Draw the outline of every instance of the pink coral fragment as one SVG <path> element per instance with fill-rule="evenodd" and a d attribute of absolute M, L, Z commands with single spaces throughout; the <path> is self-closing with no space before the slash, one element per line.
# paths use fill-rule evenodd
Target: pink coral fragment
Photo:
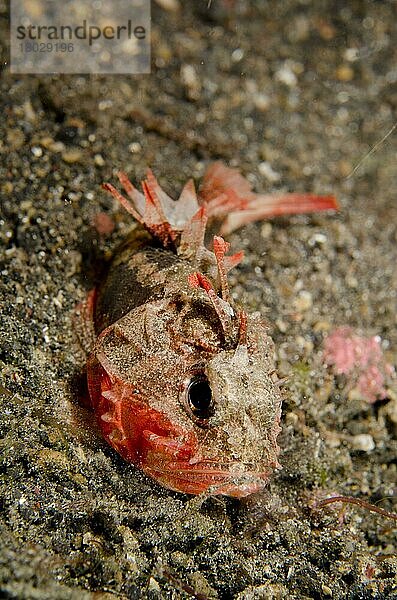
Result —
<path fill-rule="evenodd" d="M 325 339 L 324 346 L 324 359 L 327 364 L 334 366 L 334 369 L 337 374 L 347 374 L 354 369 L 357 360 L 356 356 L 357 352 L 355 337 L 351 328 L 346 326 L 337 329 Z"/>
<path fill-rule="evenodd" d="M 379 336 L 374 336 L 367 338 L 356 334 L 351 327 L 345 326 L 336 329 L 325 339 L 323 357 L 326 364 L 331 365 L 336 373 L 348 376 L 352 384 L 369 403 L 373 403 L 380 399 L 385 398 L 387 394 L 385 387 L 387 379 L 395 374 L 394 369 L 385 359 L 381 346 L 381 340 Z"/>

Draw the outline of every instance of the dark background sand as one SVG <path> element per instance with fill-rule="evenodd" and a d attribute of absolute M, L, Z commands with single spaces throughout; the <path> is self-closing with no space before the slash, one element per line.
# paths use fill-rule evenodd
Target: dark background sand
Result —
<path fill-rule="evenodd" d="M 217 0 L 209 11 L 204 0 L 195 0 L 175 13 L 153 6 L 153 68 L 150 76 L 11 76 L 6 67 L 1 74 L 0 164 L 1 314 L 1 505 L 0 596 L 6 598 L 184 598 L 183 585 L 189 584 L 201 598 L 397 598 L 397 563 L 393 522 L 355 508 L 314 512 L 309 507 L 318 498 L 339 492 L 376 502 L 396 493 L 396 391 L 390 390 L 389 399 L 372 406 L 348 393 L 344 379 L 336 379 L 320 362 L 323 334 L 339 325 L 350 324 L 366 335 L 381 335 L 389 361 L 396 364 L 396 134 L 390 136 L 351 178 L 345 179 L 354 166 L 396 121 L 396 5 L 392 2 L 235 1 L 230 9 Z M 281 374 L 289 374 L 280 439 L 282 471 L 274 477 L 266 493 L 240 502 L 223 498 L 195 499 L 165 490 L 120 459 L 97 435 L 90 414 L 78 405 L 76 379 L 84 360 L 75 343 L 71 312 L 99 277 L 101 260 L 122 239 L 131 221 L 100 188 L 101 181 L 114 181 L 116 169 L 124 168 L 135 182 L 150 164 L 168 191 L 179 190 L 188 177 L 200 178 L 208 161 L 220 158 L 242 169 L 259 191 L 280 190 L 336 193 L 343 208 L 339 215 L 300 216 L 249 226 L 232 236 L 234 248 L 245 248 L 246 261 L 232 276 L 235 294 L 248 309 L 264 311 L 273 323 Z M 115 232 L 104 240 L 92 225 L 95 214 L 105 210 L 116 222 Z M 0 0 L 0 23 L 6 60 L 7 18 L 5 2 Z M 380 506 L 395 511 L 395 501 L 384 499 Z M 187 64 L 195 69 L 187 84 Z"/>

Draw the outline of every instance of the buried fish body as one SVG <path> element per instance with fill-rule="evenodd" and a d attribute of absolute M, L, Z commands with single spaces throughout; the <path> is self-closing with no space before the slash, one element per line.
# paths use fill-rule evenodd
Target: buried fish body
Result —
<path fill-rule="evenodd" d="M 87 365 L 87 377 L 91 404 L 104 437 L 117 452 L 167 488 L 191 494 L 207 493 L 243 497 L 264 487 L 273 471 L 279 467 L 277 437 L 280 430 L 281 394 L 274 364 L 274 348 L 265 323 L 259 317 L 248 314 L 233 301 L 228 287 L 227 272 L 242 260 L 242 252 L 228 255 L 229 245 L 221 236 L 214 236 L 212 252 L 204 246 L 207 221 L 218 223 L 221 234 L 226 234 L 251 221 L 278 215 L 338 208 L 334 198 L 303 194 L 266 195 L 254 194 L 248 181 L 237 172 L 218 162 L 209 166 L 198 194 L 189 180 L 176 202 L 166 195 L 149 170 L 141 194 L 122 172 L 118 176 L 129 200 L 109 184 L 103 185 L 133 216 L 139 224 L 115 253 L 105 279 L 80 307 L 80 335 L 90 347 Z"/>

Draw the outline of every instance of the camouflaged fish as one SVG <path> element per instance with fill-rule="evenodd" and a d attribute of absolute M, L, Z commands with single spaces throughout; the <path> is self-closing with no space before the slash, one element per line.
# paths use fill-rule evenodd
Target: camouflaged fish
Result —
<path fill-rule="evenodd" d="M 277 437 L 280 430 L 281 396 L 274 363 L 274 345 L 261 318 L 248 314 L 232 300 L 226 273 L 241 261 L 243 253 L 228 254 L 229 244 L 221 237 L 252 221 L 276 216 L 338 208 L 334 197 L 305 194 L 266 195 L 253 193 L 249 182 L 236 171 L 217 161 L 208 168 L 197 194 L 192 180 L 186 184 L 178 200 L 174 201 L 163 191 L 150 170 L 142 184 L 143 194 L 133 186 L 124 173 L 118 175 L 128 199 L 109 184 L 103 185 L 134 218 L 138 225 L 115 252 L 104 280 L 79 308 L 84 339 L 92 340 L 87 365 L 87 376 L 91 404 L 105 439 L 125 459 L 168 488 L 191 494 L 207 493 L 243 497 L 261 489 L 279 466 Z M 213 237 L 212 251 L 203 245 L 207 224 L 218 226 L 219 235 Z"/>

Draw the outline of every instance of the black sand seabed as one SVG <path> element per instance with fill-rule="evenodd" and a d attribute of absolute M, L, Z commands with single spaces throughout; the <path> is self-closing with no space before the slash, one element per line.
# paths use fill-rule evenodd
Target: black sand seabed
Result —
<path fill-rule="evenodd" d="M 372 405 L 347 393 L 345 380 L 335 377 L 321 364 L 322 337 L 338 325 L 349 324 L 366 335 L 381 335 L 389 362 L 396 364 L 397 335 L 396 322 L 396 135 L 391 135 L 351 178 L 345 179 L 355 164 L 392 126 L 396 118 L 396 14 L 394 2 L 261 2 L 235 1 L 230 8 L 215 0 L 210 11 L 203 0 L 185 3 L 178 13 L 153 7 L 153 67 L 151 76 L 72 76 L 11 76 L 6 68 L 1 75 L 0 163 L 1 229 L 1 502 L 0 597 L 5 598 L 69 599 L 102 598 L 201 598 L 329 598 L 372 599 L 397 598 L 396 523 L 356 508 L 311 511 L 314 501 L 335 492 L 360 497 L 395 511 L 396 475 L 397 390 L 390 390 L 388 400 Z M 76 379 L 84 359 L 74 343 L 72 309 L 95 283 L 101 257 L 108 255 L 129 228 L 131 221 L 100 188 L 101 181 L 115 180 L 115 171 L 123 167 L 136 182 L 149 164 L 169 191 L 178 190 L 189 176 L 200 177 L 208 161 L 220 158 L 238 167 L 251 178 L 257 191 L 282 189 L 336 194 L 342 206 L 341 213 L 287 218 L 249 226 L 232 236 L 233 248 L 245 248 L 246 260 L 232 277 L 235 294 L 249 310 L 262 310 L 274 324 L 280 374 L 289 374 L 280 439 L 282 470 L 274 477 L 266 493 L 243 501 L 221 498 L 195 499 L 163 489 L 117 456 L 98 436 L 89 413 L 78 406 Z M 115 233 L 101 240 L 92 224 L 96 212 L 106 211 L 116 222 Z M 6 2 L 0 1 L 2 37 L 7 38 Z"/>

